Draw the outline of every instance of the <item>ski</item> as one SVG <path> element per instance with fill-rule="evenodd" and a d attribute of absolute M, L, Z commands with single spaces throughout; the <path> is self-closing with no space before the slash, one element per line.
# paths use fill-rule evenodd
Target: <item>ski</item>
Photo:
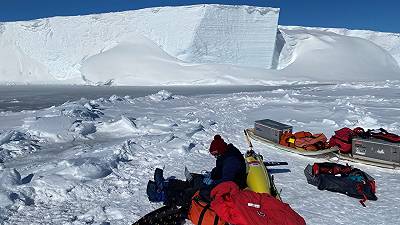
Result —
<path fill-rule="evenodd" d="M 279 162 L 270 161 L 270 162 L 263 161 L 265 162 L 263 162 L 266 167 L 271 166 L 275 166 L 288 165 L 288 163 L 283 161 L 281 162 L 277 161 Z"/>

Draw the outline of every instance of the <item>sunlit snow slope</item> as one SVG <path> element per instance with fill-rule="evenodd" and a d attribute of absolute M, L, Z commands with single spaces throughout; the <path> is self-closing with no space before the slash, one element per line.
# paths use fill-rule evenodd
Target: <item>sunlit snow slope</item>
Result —
<path fill-rule="evenodd" d="M 167 54 L 147 38 L 133 37 L 129 41 L 123 42 L 108 50 L 86 59 L 81 68 L 82 75 L 86 82 L 97 84 L 100 83 L 112 83 L 116 85 L 132 84 L 133 85 L 147 85 L 168 84 L 172 85 L 189 84 L 218 84 L 222 85 L 237 84 L 269 84 L 268 80 L 277 80 L 277 76 L 272 71 L 267 75 L 264 69 L 248 68 L 233 65 L 221 64 L 196 64 L 186 63 L 175 58 Z"/>
<path fill-rule="evenodd" d="M 379 32 L 366 30 L 351 30 L 343 28 L 319 28 L 307 27 L 285 26 L 281 26 L 278 28 L 285 30 L 297 30 L 320 31 L 324 31 L 352 37 L 357 37 L 369 40 L 370 41 L 381 47 L 390 53 L 400 65 L 400 34 L 396 33 Z"/>
<path fill-rule="evenodd" d="M 364 38 L 341 35 L 327 30 L 303 28 L 299 27 L 295 28 L 289 28 L 281 27 L 278 40 L 278 47 L 281 46 L 278 50 L 280 54 L 278 69 L 282 69 L 282 72 L 289 76 L 309 77 L 310 79 L 325 80 L 361 80 L 400 79 L 399 64 L 389 52 L 382 47 Z M 400 47 L 400 38 L 398 44 Z"/>

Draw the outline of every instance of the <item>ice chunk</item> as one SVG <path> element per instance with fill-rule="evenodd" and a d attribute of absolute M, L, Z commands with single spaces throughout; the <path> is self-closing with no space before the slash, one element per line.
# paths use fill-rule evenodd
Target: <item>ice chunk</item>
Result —
<path fill-rule="evenodd" d="M 74 122 L 71 127 L 70 130 L 71 131 L 84 136 L 91 134 L 96 132 L 96 127 L 94 123 L 92 122 L 90 122 L 78 120 Z"/>
<path fill-rule="evenodd" d="M 160 101 L 173 99 L 172 95 L 173 94 L 165 90 L 162 90 L 157 93 L 149 96 L 152 100 L 156 101 Z"/>
<path fill-rule="evenodd" d="M 48 117 L 40 117 L 35 120 L 26 120 L 24 126 L 28 130 L 30 134 L 46 139 L 52 140 L 57 142 L 65 140 L 69 140 L 73 138 L 69 133 L 69 129 L 70 129 L 75 119 L 65 116 L 52 116 Z"/>
<path fill-rule="evenodd" d="M 9 187 L 21 184 L 21 176 L 20 174 L 16 169 L 12 168 L 6 168 L 8 169 L 3 169 L 0 174 L 0 186 L 7 187 Z"/>
<path fill-rule="evenodd" d="M 0 208 L 6 207 L 13 204 L 13 202 L 10 198 L 8 193 L 6 192 L 4 192 L 0 190 Z"/>

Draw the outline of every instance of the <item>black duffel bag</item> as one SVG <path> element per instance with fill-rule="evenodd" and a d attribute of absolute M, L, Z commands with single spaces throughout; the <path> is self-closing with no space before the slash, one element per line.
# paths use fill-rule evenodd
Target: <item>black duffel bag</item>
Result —
<path fill-rule="evenodd" d="M 314 185 L 320 190 L 325 190 L 342 193 L 347 195 L 353 197 L 360 199 L 360 203 L 365 207 L 364 201 L 369 200 L 378 200 L 375 194 L 376 190 L 376 185 L 375 180 L 371 176 L 357 168 L 353 168 L 350 170 L 343 170 L 338 169 L 338 171 L 343 171 L 339 173 L 321 173 L 315 174 L 312 167 L 324 168 L 325 166 L 329 167 L 336 166 L 340 168 L 346 167 L 344 165 L 332 163 L 316 163 L 313 166 L 308 164 L 304 171 L 308 183 Z M 332 171 L 322 169 L 321 171 Z"/>

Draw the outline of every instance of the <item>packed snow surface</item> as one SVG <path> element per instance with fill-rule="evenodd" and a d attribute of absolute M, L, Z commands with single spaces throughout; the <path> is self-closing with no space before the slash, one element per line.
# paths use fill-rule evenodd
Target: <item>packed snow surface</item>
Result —
<path fill-rule="evenodd" d="M 247 6 L 201 5 L 153 8 L 123 12 L 81 16 L 57 17 L 21 22 L 0 23 L 0 83 L 13 84 L 61 84 L 124 85 L 202 85 L 206 84 L 229 85 L 284 83 L 299 81 L 309 82 L 400 80 L 400 34 L 385 33 L 369 31 L 354 31 L 342 29 L 287 27 L 281 26 L 278 30 L 279 9 Z"/>
<path fill-rule="evenodd" d="M 221 134 L 225 140 L 234 144 L 244 153 L 248 148 L 242 133 L 244 128 L 252 127 L 255 120 L 268 118 L 293 125 L 295 131 L 305 130 L 313 132 L 323 132 L 328 136 L 341 127 L 383 128 L 395 133 L 400 133 L 399 113 L 400 109 L 400 83 L 393 81 L 380 82 L 344 83 L 336 85 L 278 89 L 269 91 L 191 96 L 182 96 L 163 90 L 147 96 L 137 98 L 113 95 L 108 98 L 90 99 L 68 102 L 60 106 L 34 111 L 10 112 L 0 112 L 0 224 L 130 224 L 149 212 L 161 206 L 161 203 L 149 203 L 145 193 L 147 181 L 153 178 L 154 168 L 164 168 L 166 175 L 184 179 L 184 165 L 194 172 L 212 169 L 216 160 L 207 152 L 209 144 L 214 134 Z M 400 224 L 400 195 L 400 170 L 385 169 L 333 159 L 341 163 L 348 163 L 365 171 L 376 179 L 378 201 L 367 201 L 367 208 L 362 207 L 357 200 L 342 194 L 322 191 L 307 183 L 303 171 L 307 164 L 325 160 L 306 157 L 282 151 L 253 141 L 254 149 L 262 154 L 267 161 L 287 161 L 289 165 L 278 167 L 291 172 L 274 174 L 277 188 L 282 190 L 282 198 L 304 217 L 308 224 Z"/>

